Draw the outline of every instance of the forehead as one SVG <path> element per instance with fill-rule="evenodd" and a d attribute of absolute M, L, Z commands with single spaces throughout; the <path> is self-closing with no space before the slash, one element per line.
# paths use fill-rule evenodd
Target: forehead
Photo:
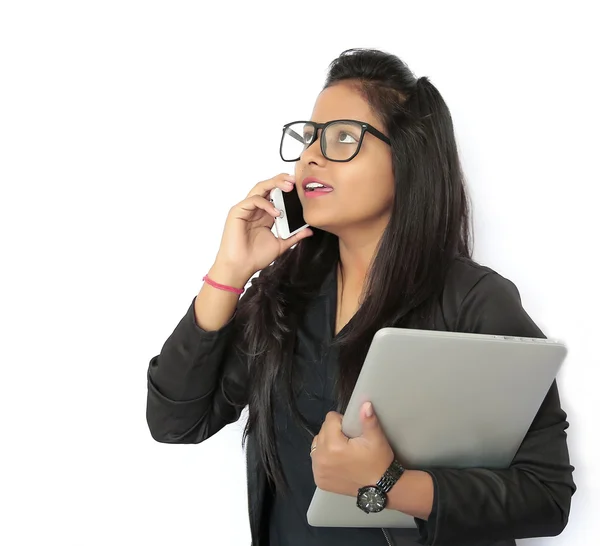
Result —
<path fill-rule="evenodd" d="M 316 122 L 321 123 L 335 119 L 354 119 L 367 122 L 375 125 L 378 122 L 369 105 L 355 88 L 346 83 L 340 83 L 324 89 L 317 97 L 310 120 Z"/>

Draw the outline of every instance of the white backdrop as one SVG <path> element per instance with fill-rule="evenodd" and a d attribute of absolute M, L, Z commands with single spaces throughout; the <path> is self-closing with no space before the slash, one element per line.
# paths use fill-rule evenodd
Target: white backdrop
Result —
<path fill-rule="evenodd" d="M 451 108 L 475 212 L 475 258 L 516 282 L 527 310 L 549 336 L 565 338 L 571 351 L 560 377 L 562 399 L 570 421 L 569 442 L 578 486 L 568 527 L 559 538 L 537 540 L 542 545 L 588 545 L 597 540 L 600 513 L 597 380 L 598 282 L 599 115 L 598 42 L 591 2 L 378 2 L 224 3 L 135 1 L 31 2 L 0 2 L 0 159 L 2 251 L 2 395 L 0 399 L 2 440 L 0 543 L 13 546 L 40 544 L 80 545 L 249 544 L 244 461 L 240 441 L 243 422 L 235 423 L 202 445 L 164 445 L 152 440 L 145 421 L 146 367 L 189 306 L 216 254 L 226 213 L 257 182 L 294 167 L 280 161 L 277 150 L 282 123 L 309 116 L 331 60 L 349 47 L 377 47 L 401 56 L 418 76 L 429 75 Z"/>

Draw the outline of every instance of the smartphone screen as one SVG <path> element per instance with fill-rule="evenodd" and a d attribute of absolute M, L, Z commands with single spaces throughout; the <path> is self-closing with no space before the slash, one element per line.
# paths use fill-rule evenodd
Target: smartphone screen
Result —
<path fill-rule="evenodd" d="M 294 232 L 306 224 L 306 223 L 303 217 L 303 211 L 301 203 L 298 196 L 296 186 L 291 192 L 282 192 L 290 233 Z"/>

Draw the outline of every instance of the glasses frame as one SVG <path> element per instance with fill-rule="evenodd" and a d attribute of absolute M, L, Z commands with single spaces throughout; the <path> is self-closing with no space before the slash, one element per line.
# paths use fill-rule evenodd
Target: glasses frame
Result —
<path fill-rule="evenodd" d="M 377 138 L 391 146 L 391 142 L 389 138 L 369 123 L 358 120 L 350 119 L 337 119 L 322 123 L 318 123 L 310 121 L 300 120 L 291 122 L 284 125 L 281 139 L 279 152 L 281 159 L 285 162 L 295 162 L 300 160 L 302 154 L 296 159 L 284 159 L 282 152 L 284 140 L 286 133 L 299 141 L 304 143 L 304 139 L 294 131 L 286 132 L 289 127 L 297 123 L 302 123 L 311 125 L 314 129 L 312 140 L 306 146 L 305 151 L 313 144 L 318 137 L 318 132 L 321 128 L 321 134 L 326 130 L 329 125 L 340 122 L 351 122 L 361 125 L 361 132 L 356 150 L 350 158 L 342 160 L 330 159 L 326 154 L 324 148 L 324 139 L 320 138 L 320 149 L 322 154 L 328 161 L 339 162 L 347 162 L 352 160 L 359 152 L 361 148 L 365 133 L 368 132 L 372 134 Z"/>

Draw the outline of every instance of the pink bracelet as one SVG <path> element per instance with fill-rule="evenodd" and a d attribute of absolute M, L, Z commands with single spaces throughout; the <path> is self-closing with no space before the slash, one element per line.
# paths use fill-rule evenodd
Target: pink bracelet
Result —
<path fill-rule="evenodd" d="M 232 292 L 236 294 L 241 295 L 244 291 L 244 289 L 240 289 L 233 287 L 217 283 L 208 277 L 208 275 L 205 275 L 202 280 L 206 282 L 215 288 L 226 291 Z"/>

